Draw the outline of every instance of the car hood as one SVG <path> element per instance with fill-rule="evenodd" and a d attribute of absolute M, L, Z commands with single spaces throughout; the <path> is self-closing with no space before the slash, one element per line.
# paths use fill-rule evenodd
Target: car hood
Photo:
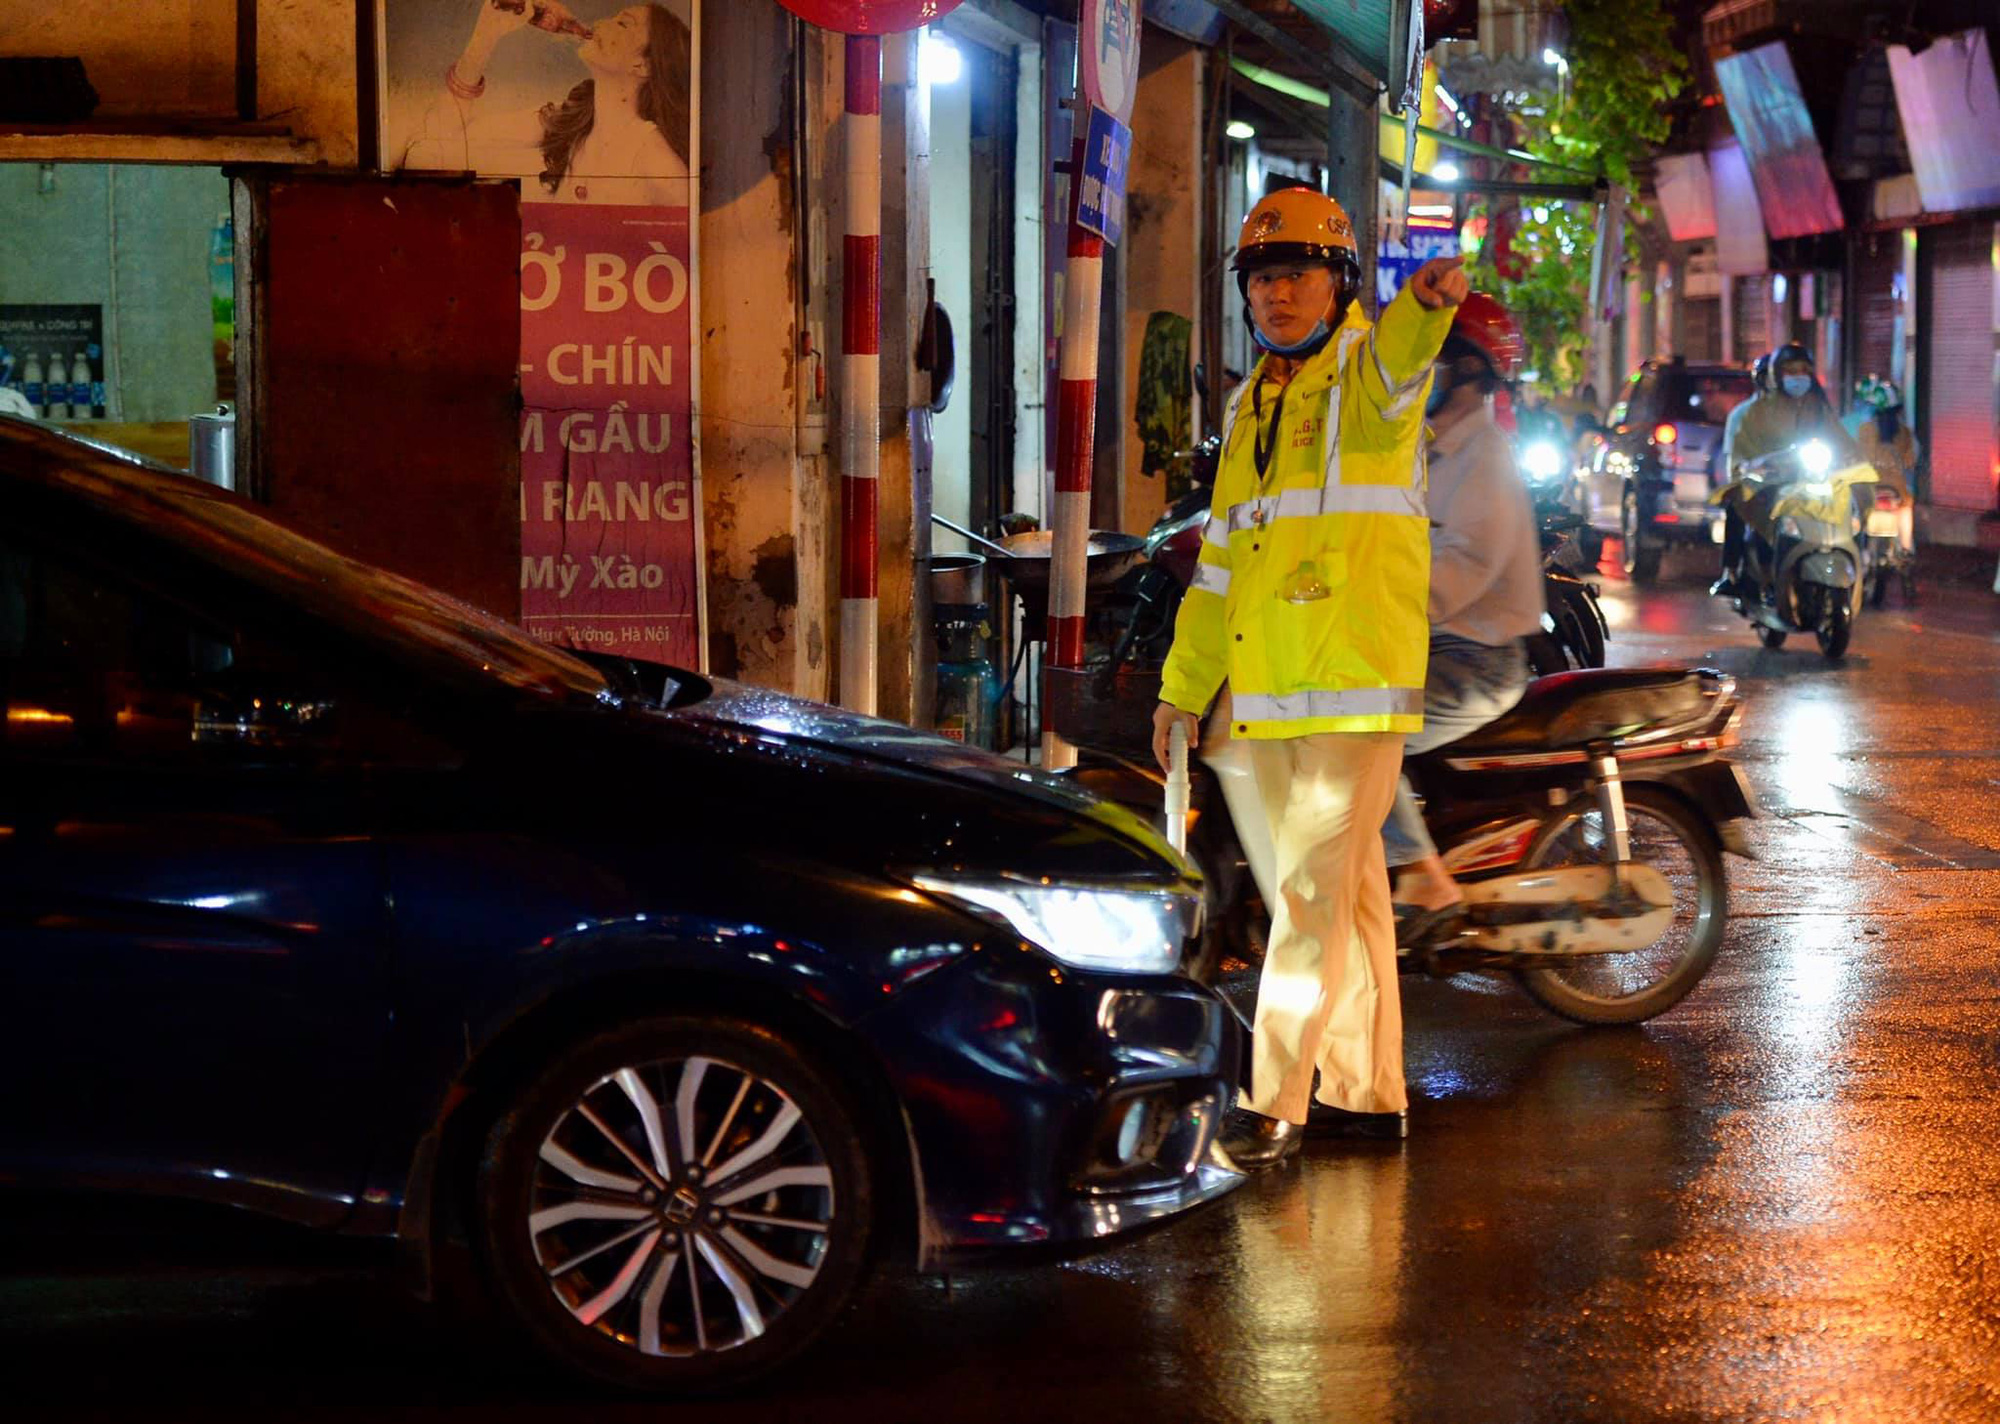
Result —
<path fill-rule="evenodd" d="M 1072 812 L 1093 815 L 1117 809 L 1062 778 L 973 747 L 900 724 L 750 686 L 714 678 L 712 695 L 673 713 L 678 718 L 752 729 L 792 742 L 809 744 L 860 759 L 895 765 L 1028 798 Z M 1149 843 L 1156 839 L 1144 824 L 1119 812 L 1119 820 L 1143 830 Z"/>

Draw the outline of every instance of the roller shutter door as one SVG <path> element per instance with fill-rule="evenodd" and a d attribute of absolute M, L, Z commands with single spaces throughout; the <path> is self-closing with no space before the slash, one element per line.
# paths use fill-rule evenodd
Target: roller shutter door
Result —
<path fill-rule="evenodd" d="M 1996 225 L 1985 221 L 1928 230 L 1921 237 L 1929 250 L 1926 322 L 1926 382 L 1928 398 L 1921 413 L 1926 427 L 1931 503 L 1944 508 L 1985 511 L 1993 509 L 1996 452 L 1995 359 L 1993 248 Z"/>
<path fill-rule="evenodd" d="M 1736 350 L 1732 357 L 1737 363 L 1747 365 L 1771 349 L 1769 314 L 1769 275 L 1739 277 L 1733 285 Z"/>

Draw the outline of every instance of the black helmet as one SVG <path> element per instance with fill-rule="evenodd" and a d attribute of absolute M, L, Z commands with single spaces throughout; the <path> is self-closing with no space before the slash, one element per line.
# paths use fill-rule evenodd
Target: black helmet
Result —
<path fill-rule="evenodd" d="M 1751 370 L 1755 388 L 1759 390 L 1771 390 L 1770 372 L 1772 368 L 1771 353 L 1766 352 L 1758 356 L 1753 363 Z"/>
<path fill-rule="evenodd" d="M 1770 369 L 1775 375 L 1785 364 L 1796 361 L 1805 363 L 1808 367 L 1816 369 L 1816 363 L 1810 349 L 1798 342 L 1790 341 L 1776 348 L 1770 355 Z"/>

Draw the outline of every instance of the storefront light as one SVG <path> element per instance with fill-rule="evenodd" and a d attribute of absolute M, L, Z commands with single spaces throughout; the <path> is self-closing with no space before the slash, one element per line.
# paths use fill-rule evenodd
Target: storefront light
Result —
<path fill-rule="evenodd" d="M 1229 139 L 1239 141 L 1246 141 L 1255 137 L 1256 131 L 1252 125 L 1240 119 L 1232 120 L 1226 125 L 1225 134 Z"/>
<path fill-rule="evenodd" d="M 1431 175 L 1435 180 L 1445 183 L 1456 183 L 1460 177 L 1460 170 L 1454 162 L 1444 161 L 1434 165 L 1431 171 Z"/>
<path fill-rule="evenodd" d="M 963 57 L 955 42 L 933 31 L 927 30 L 923 32 L 921 66 L 924 79 L 931 86 L 950 85 L 959 81 L 963 71 Z"/>

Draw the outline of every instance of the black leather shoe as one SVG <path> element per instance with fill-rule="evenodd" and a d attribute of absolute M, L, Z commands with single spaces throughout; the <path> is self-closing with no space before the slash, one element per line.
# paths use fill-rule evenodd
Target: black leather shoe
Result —
<path fill-rule="evenodd" d="M 1711 585 L 1709 592 L 1711 596 L 1749 597 L 1751 593 L 1740 576 L 1726 572 Z"/>
<path fill-rule="evenodd" d="M 1225 1131 L 1220 1144 L 1222 1149 L 1241 1171 L 1258 1172 L 1277 1167 L 1296 1155 L 1302 1147 L 1304 1131 L 1299 1125 L 1246 1111 L 1238 1115 L 1240 1120 Z"/>
<path fill-rule="evenodd" d="M 1350 1111 L 1315 1102 L 1310 1107 L 1305 1134 L 1315 1138 L 1320 1137 L 1391 1141 L 1402 1140 L 1407 1136 L 1407 1118 L 1404 1112 L 1371 1113 Z"/>

